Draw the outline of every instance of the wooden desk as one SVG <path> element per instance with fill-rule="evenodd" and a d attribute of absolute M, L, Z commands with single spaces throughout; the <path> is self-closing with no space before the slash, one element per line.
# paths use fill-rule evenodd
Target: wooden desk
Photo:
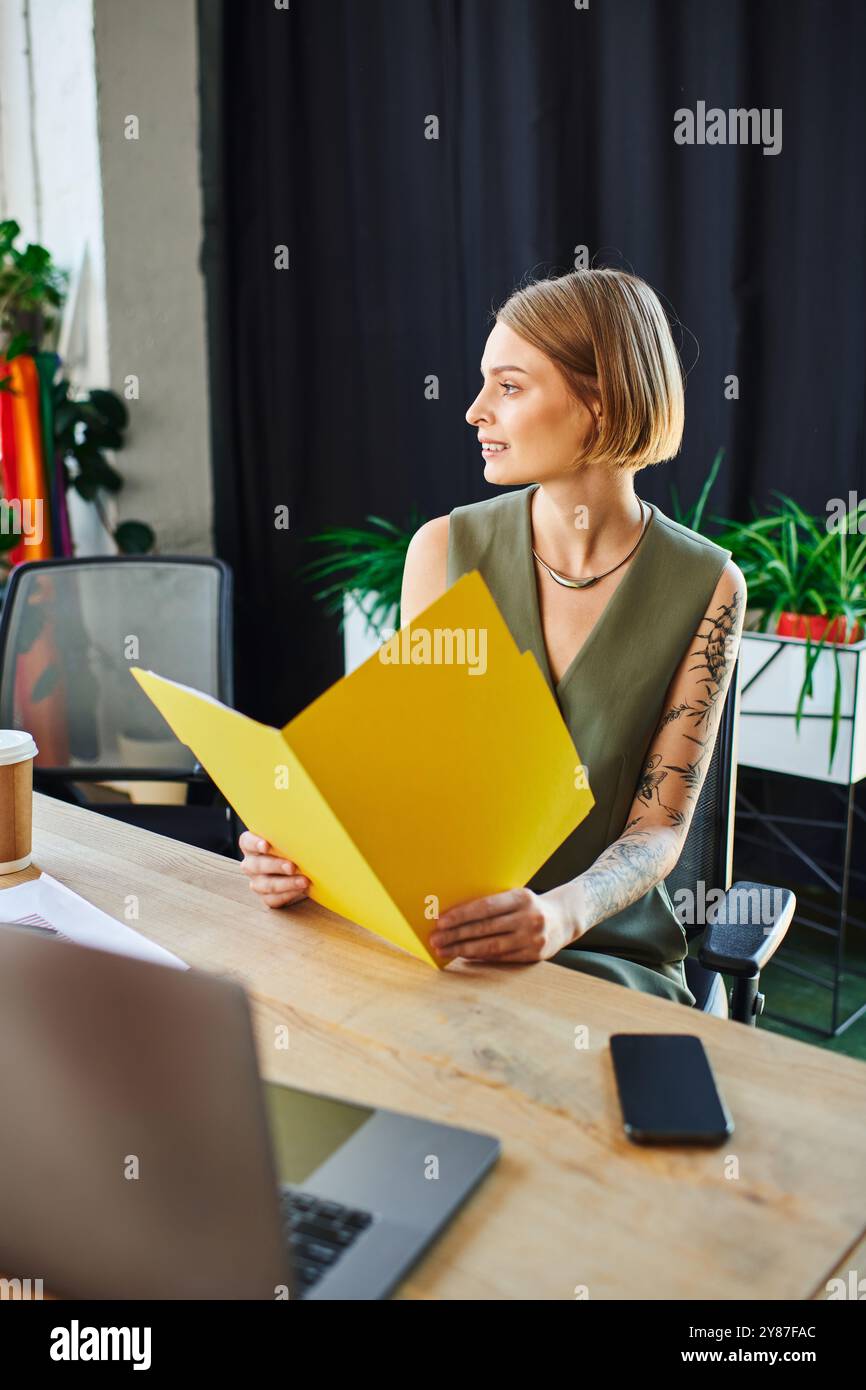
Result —
<path fill-rule="evenodd" d="M 751 1030 L 555 966 L 479 967 L 457 963 L 441 974 L 314 904 L 272 913 L 255 900 L 237 863 L 37 795 L 34 812 L 34 848 L 39 867 L 195 966 L 240 980 L 252 995 L 262 1067 L 266 1077 L 497 1134 L 504 1145 L 500 1162 L 400 1289 L 401 1297 L 437 1299 L 573 1299 L 581 1285 L 592 1299 L 824 1298 L 827 1279 L 857 1267 L 866 1276 L 866 1065 L 760 1029 Z M 631 1145 L 624 1136 L 607 1043 L 615 1031 L 685 1032 L 702 1037 L 737 1127 L 730 1141 L 716 1150 L 673 1148 L 654 1151 Z M 275 1028 L 289 1026 L 289 1050 L 274 1046 Z M 587 1029 L 588 1047 L 575 1048 L 575 1029 Z M 138 921 L 125 914 L 132 894 L 138 899 Z M 37 873 L 35 867 L 3 881 L 9 886 Z M 740 1177 L 726 1176 L 734 1158 Z"/>

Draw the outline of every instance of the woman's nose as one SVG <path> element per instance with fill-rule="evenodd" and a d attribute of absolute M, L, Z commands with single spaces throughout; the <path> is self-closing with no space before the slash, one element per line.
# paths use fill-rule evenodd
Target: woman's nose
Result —
<path fill-rule="evenodd" d="M 479 393 L 467 411 L 465 417 L 468 424 L 473 427 L 483 423 L 488 423 L 488 417 L 482 412 L 482 408 L 480 404 L 482 393 Z"/>

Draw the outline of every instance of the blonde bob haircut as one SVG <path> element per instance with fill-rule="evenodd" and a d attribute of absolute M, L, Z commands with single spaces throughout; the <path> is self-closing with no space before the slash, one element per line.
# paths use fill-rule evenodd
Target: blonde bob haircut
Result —
<path fill-rule="evenodd" d="M 574 463 L 592 462 L 636 471 L 674 457 L 681 447 L 684 424 L 684 397 L 682 369 L 666 315 L 654 290 L 640 278 L 616 269 L 587 269 L 529 283 L 514 291 L 496 313 L 496 318 L 555 362 L 573 395 L 591 411 L 594 422 L 584 452 Z"/>

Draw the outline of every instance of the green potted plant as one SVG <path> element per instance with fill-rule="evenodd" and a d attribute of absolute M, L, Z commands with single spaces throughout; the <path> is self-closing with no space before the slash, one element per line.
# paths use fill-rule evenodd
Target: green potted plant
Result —
<path fill-rule="evenodd" d="M 780 731 L 771 724 L 772 710 L 787 711 L 790 690 L 799 687 L 793 711 L 795 731 L 799 737 L 807 700 L 811 702 L 810 719 L 830 719 L 828 779 L 847 782 L 855 752 L 852 703 L 858 663 L 866 645 L 861 641 L 866 613 L 866 536 L 859 535 L 857 513 L 848 513 L 843 524 L 830 530 L 826 519 L 811 516 L 786 494 L 773 490 L 781 505 L 777 512 L 760 517 L 753 506 L 753 519 L 742 523 L 715 517 L 719 529 L 712 538 L 731 551 L 747 582 L 750 608 L 756 612 L 756 627 L 743 635 L 744 643 L 757 634 L 796 640 L 787 656 L 765 650 L 767 676 L 751 698 L 767 704 L 767 709 L 743 707 L 743 713 L 763 714 L 763 757 L 770 757 L 780 770 L 796 770 L 790 758 L 805 754 L 805 747 L 772 747 Z M 847 766 L 832 773 L 843 716 L 852 718 L 852 738 Z M 752 763 L 747 750 L 741 749 L 741 761 L 767 767 L 767 762 Z M 832 693 L 828 700 L 829 663 L 833 662 Z M 842 648 L 848 648 L 847 659 L 842 659 Z"/>
<path fill-rule="evenodd" d="M 30 351 L 32 345 L 55 339 L 58 323 L 58 316 L 68 284 L 68 274 L 54 265 L 49 250 L 33 242 L 20 250 L 14 244 L 20 233 L 20 226 L 13 220 L 0 221 L 0 352 L 10 357 L 24 351 Z"/>
<path fill-rule="evenodd" d="M 308 538 L 310 543 L 324 545 L 325 552 L 302 566 L 300 571 L 306 582 L 325 583 L 313 596 L 323 603 L 328 614 L 339 615 L 344 638 L 345 665 L 347 673 L 374 651 L 388 631 L 399 627 L 399 608 L 404 562 L 410 539 L 425 520 L 413 509 L 408 526 L 404 528 L 377 516 L 366 516 L 367 528 L 330 527 Z"/>
<path fill-rule="evenodd" d="M 125 404 L 112 390 L 76 391 L 65 377 L 52 384 L 55 456 L 59 454 L 65 488 L 73 487 L 83 500 L 93 505 L 121 553 L 147 553 L 155 543 L 154 533 L 146 523 L 130 519 L 112 528 L 102 503 L 101 490 L 114 494 L 124 486 L 122 477 L 106 458 L 104 450 L 122 450 L 129 416 Z M 13 220 L 0 221 L 0 353 L 8 362 L 21 355 L 53 350 L 68 282 L 68 274 L 54 265 L 49 250 L 33 242 L 22 248 L 15 246 L 21 227 Z M 4 555 L 18 541 L 0 533 L 0 551 Z M 11 376 L 0 374 L 0 390 L 11 390 Z M 0 573 L 0 594 L 5 575 Z"/>
<path fill-rule="evenodd" d="M 120 451 L 125 445 L 124 435 L 129 419 L 126 405 L 115 392 L 103 389 L 94 389 L 75 395 L 68 380 L 62 379 L 54 383 L 54 435 L 55 451 L 60 453 L 67 488 L 72 486 L 80 496 L 96 508 L 103 526 L 113 537 L 121 554 L 143 554 L 151 550 L 155 542 L 154 531 L 146 523 L 129 519 L 112 528 L 102 504 L 101 489 L 115 495 L 123 486 L 123 478 L 105 456 L 105 450 Z"/>

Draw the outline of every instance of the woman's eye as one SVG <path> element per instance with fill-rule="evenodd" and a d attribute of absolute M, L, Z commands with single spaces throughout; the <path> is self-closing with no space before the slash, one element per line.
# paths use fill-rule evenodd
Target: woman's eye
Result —
<path fill-rule="evenodd" d="M 509 395 L 512 390 L 516 390 L 519 388 L 513 383 L 505 382 L 501 382 L 500 384 L 503 390 Z"/>

